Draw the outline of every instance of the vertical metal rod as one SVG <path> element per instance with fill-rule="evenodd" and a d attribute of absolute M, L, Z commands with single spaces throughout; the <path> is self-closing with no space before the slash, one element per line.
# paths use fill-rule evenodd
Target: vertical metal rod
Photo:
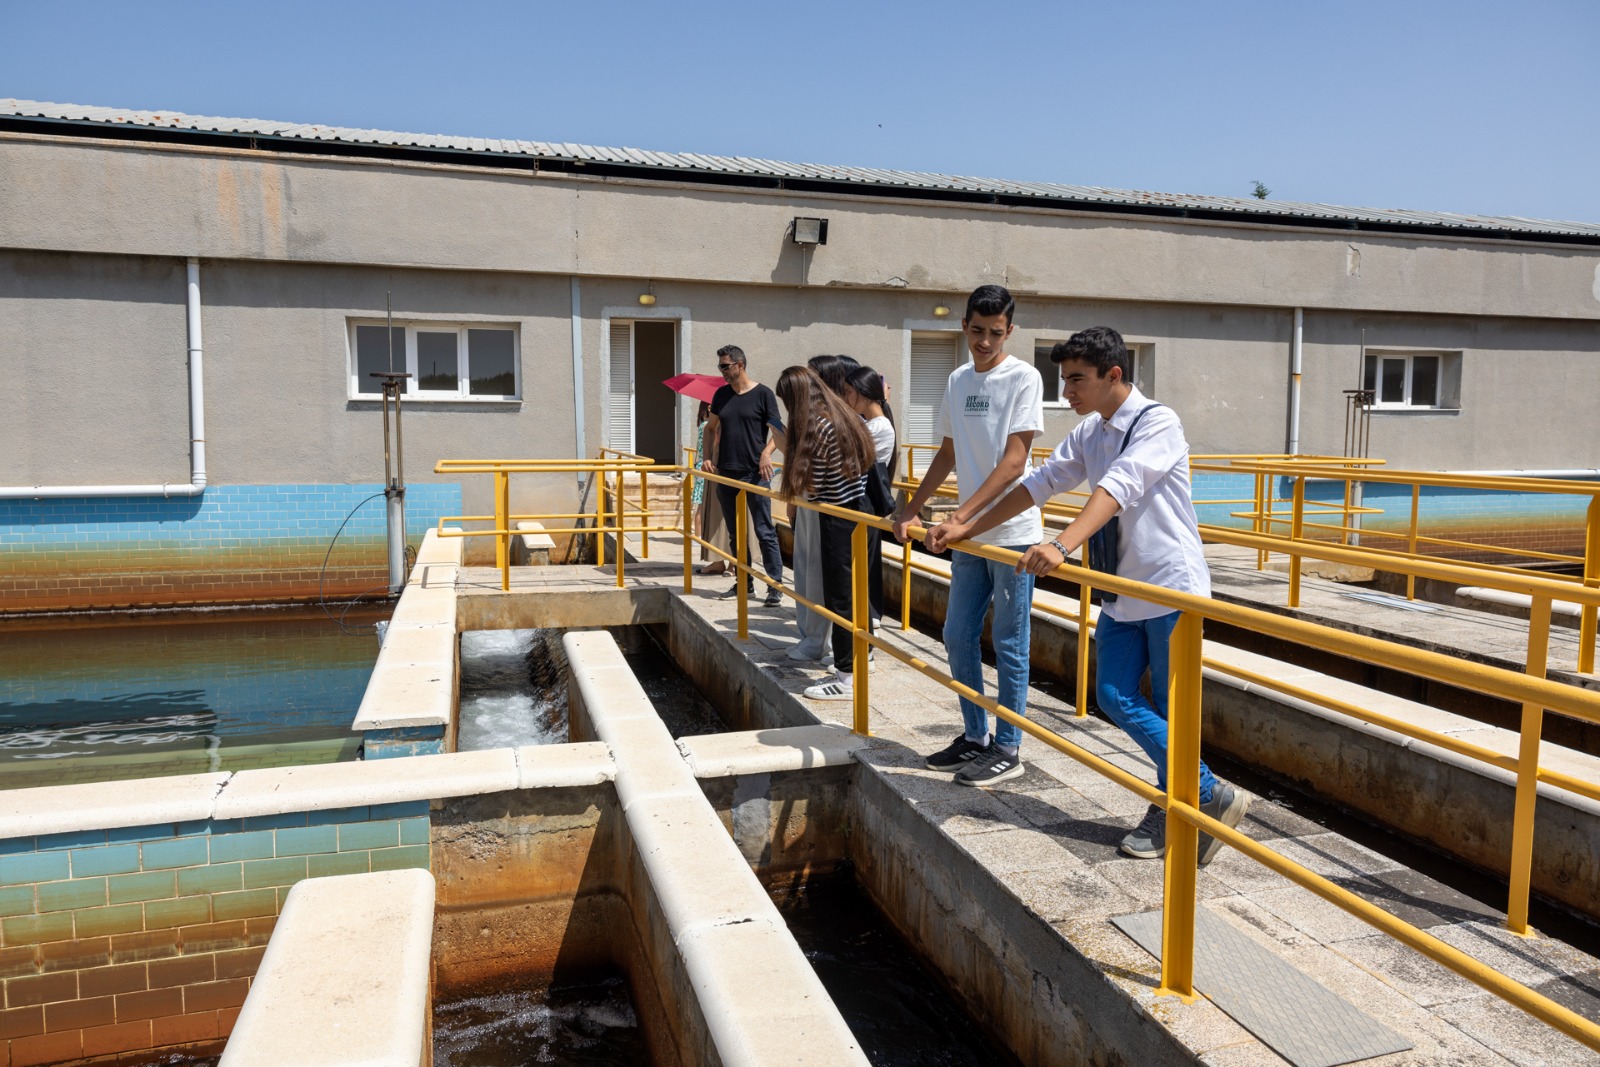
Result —
<path fill-rule="evenodd" d="M 1592 497 L 1587 509 L 1583 585 L 1590 589 L 1600 588 L 1600 495 Z M 1600 609 L 1593 605 L 1583 605 L 1580 610 L 1578 669 L 1580 673 L 1591 674 L 1595 672 L 1596 656 L 1597 623 L 1600 619 Z"/>
<path fill-rule="evenodd" d="M 1528 908 L 1537 795 L 1538 765 L 1544 708 L 1534 703 L 1524 703 L 1522 707 L 1509 886 L 1507 926 L 1513 933 L 1528 936 Z M 1546 673 L 1552 602 L 1550 596 L 1535 596 L 1532 601 L 1526 667 L 1526 674 L 1542 680 Z"/>
<path fill-rule="evenodd" d="M 747 491 L 741 488 L 737 491 L 735 520 L 737 524 L 734 575 L 737 592 L 737 635 L 740 640 L 748 640 L 748 597 L 747 584 L 750 580 L 750 567 L 748 561 L 747 527 L 749 522 L 747 507 Z"/>
<path fill-rule="evenodd" d="M 608 485 L 604 469 L 600 468 L 594 471 L 592 476 L 597 488 L 595 519 L 594 523 L 596 546 L 596 566 L 604 566 L 606 557 L 603 528 L 606 524 L 606 511 L 605 502 L 608 491 Z"/>
<path fill-rule="evenodd" d="M 1258 534 L 1270 534 L 1269 503 L 1266 499 L 1267 475 L 1258 472 L 1255 476 L 1255 509 L 1254 532 Z M 1259 549 L 1257 553 L 1257 571 L 1264 570 L 1268 557 L 1267 550 Z"/>
<path fill-rule="evenodd" d="M 1408 551 L 1413 558 L 1417 552 L 1420 494 L 1420 484 L 1414 484 L 1412 488 L 1408 540 Z M 1407 574 L 1407 600 L 1415 600 L 1415 574 Z"/>
<path fill-rule="evenodd" d="M 1353 521 L 1353 517 L 1351 513 L 1353 482 L 1350 478 L 1346 477 L 1344 481 L 1343 508 L 1343 514 L 1341 526 L 1341 544 L 1348 546 L 1350 542 L 1350 538 Z"/>
<path fill-rule="evenodd" d="M 501 504 L 505 498 L 504 486 L 508 476 L 504 470 L 498 470 L 493 473 L 494 483 L 494 497 L 495 531 L 506 530 L 507 516 Z M 495 565 L 497 569 L 504 569 L 506 565 L 507 546 L 505 537 L 497 533 L 495 541 Z"/>
<path fill-rule="evenodd" d="M 642 470 L 639 474 L 641 494 L 641 515 L 642 519 L 641 536 L 641 559 L 649 559 L 649 528 L 652 524 L 649 502 L 648 483 L 648 474 Z"/>
<path fill-rule="evenodd" d="M 1076 659 L 1076 676 L 1075 711 L 1078 718 L 1086 718 L 1089 695 L 1088 682 L 1091 590 L 1088 584 L 1080 578 L 1079 585 L 1078 624 Z"/>
<path fill-rule="evenodd" d="M 1270 536 L 1275 531 L 1274 516 L 1274 499 L 1276 491 L 1276 475 L 1264 474 L 1264 491 L 1265 513 L 1263 521 L 1263 531 Z M 1270 551 L 1262 550 L 1263 564 L 1270 559 Z"/>
<path fill-rule="evenodd" d="M 625 471 L 619 467 L 616 471 L 615 478 L 616 490 L 614 500 L 616 511 L 615 525 L 616 529 L 616 564 L 615 568 L 617 588 L 624 588 L 624 561 L 625 553 L 624 538 L 625 522 L 624 483 Z"/>
<path fill-rule="evenodd" d="M 869 688 L 870 646 L 865 637 L 870 627 L 870 608 L 868 552 L 869 543 L 868 528 L 862 521 L 854 524 L 851 545 L 853 665 L 852 669 L 853 729 L 857 734 L 870 735 Z"/>
<path fill-rule="evenodd" d="M 681 494 L 681 516 L 683 539 L 683 592 L 687 595 L 693 593 L 693 550 L 695 543 L 693 536 L 693 517 L 692 496 L 694 480 L 694 468 L 692 464 L 685 466 Z"/>
<path fill-rule="evenodd" d="M 1303 533 L 1305 478 L 1303 475 L 1295 477 L 1291 523 L 1291 544 L 1299 541 Z M 1290 561 L 1288 607 L 1297 609 L 1300 603 L 1301 569 L 1301 556 L 1291 548 Z"/>
<path fill-rule="evenodd" d="M 509 591 L 510 563 L 509 538 L 509 472 L 500 471 L 496 475 L 496 529 L 503 532 L 496 538 L 498 562 L 501 569 L 502 583 L 502 591 Z"/>
<path fill-rule="evenodd" d="M 911 627 L 912 591 L 912 544 L 909 535 L 903 546 L 901 573 L 901 632 L 909 632 Z"/>
<path fill-rule="evenodd" d="M 1160 988 L 1156 995 L 1175 994 L 1187 1000 L 1193 999 L 1194 930 L 1196 910 L 1198 830 L 1192 823 L 1171 811 L 1174 803 L 1198 809 L 1201 724 L 1201 618 L 1185 611 L 1173 631 L 1170 648 L 1169 721 L 1165 874 Z"/>

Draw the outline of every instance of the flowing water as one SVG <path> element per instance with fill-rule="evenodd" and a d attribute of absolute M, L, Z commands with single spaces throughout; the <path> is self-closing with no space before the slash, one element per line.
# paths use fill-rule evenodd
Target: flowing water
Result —
<path fill-rule="evenodd" d="M 622 975 L 616 972 L 591 983 L 559 985 L 540 991 L 512 991 L 465 998 L 434 1005 L 434 1067 L 522 1067 L 547 1064 L 559 1067 L 647 1067 L 652 1062 Z"/>
<path fill-rule="evenodd" d="M 461 635 L 461 702 L 458 749 L 465 751 L 567 742 L 567 663 L 561 637 L 566 631 L 554 629 L 467 631 Z M 716 712 L 645 627 L 609 627 L 624 656 L 673 737 L 713 733 L 726 729 Z"/>

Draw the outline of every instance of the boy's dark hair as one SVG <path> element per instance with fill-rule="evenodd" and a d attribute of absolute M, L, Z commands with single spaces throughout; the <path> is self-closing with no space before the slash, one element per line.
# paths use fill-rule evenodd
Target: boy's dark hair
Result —
<path fill-rule="evenodd" d="M 976 315 L 988 316 L 1003 315 L 1008 326 L 1013 323 L 1015 302 L 1009 291 L 1003 286 L 990 284 L 981 286 L 974 290 L 968 300 L 964 320 L 969 320 Z"/>
<path fill-rule="evenodd" d="M 1054 344 L 1050 354 L 1051 362 L 1058 364 L 1068 360 L 1085 362 L 1094 367 L 1099 377 L 1105 377 L 1113 367 L 1120 367 L 1122 380 L 1131 383 L 1131 363 L 1128 350 L 1120 333 L 1111 327 L 1098 326 L 1076 332 L 1067 341 Z"/>
<path fill-rule="evenodd" d="M 726 358 L 730 361 L 740 364 L 746 364 L 747 362 L 744 351 L 739 346 L 730 344 L 722 347 L 717 350 L 716 354 L 719 359 Z"/>

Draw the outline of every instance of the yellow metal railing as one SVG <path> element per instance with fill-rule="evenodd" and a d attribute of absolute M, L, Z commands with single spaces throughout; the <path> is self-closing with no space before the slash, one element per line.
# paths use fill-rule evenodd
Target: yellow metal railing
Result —
<path fill-rule="evenodd" d="M 693 592 L 693 546 L 699 543 L 734 569 L 738 636 L 748 640 L 749 598 L 747 579 L 759 580 L 850 631 L 853 645 L 853 728 L 870 733 L 869 651 L 875 649 L 987 709 L 1036 739 L 1166 810 L 1168 847 L 1165 862 L 1160 992 L 1192 999 L 1198 833 L 1206 833 L 1582 1043 L 1600 1052 L 1600 1026 L 1205 814 L 1198 807 L 1203 671 L 1222 671 L 1515 773 L 1516 777 L 1507 925 L 1526 935 L 1536 792 L 1541 783 L 1600 801 L 1600 786 L 1538 765 L 1542 719 L 1546 710 L 1600 724 L 1600 694 L 1544 678 L 1552 598 L 1570 595 L 1567 585 L 1529 574 L 1519 579 L 1533 601 L 1529 656 L 1525 673 L 1466 661 L 1268 612 L 1155 587 L 1065 563 L 1053 573 L 1080 585 L 1078 611 L 1067 612 L 1041 602 L 1034 607 L 1079 623 L 1079 715 L 1083 714 L 1091 587 L 1156 603 L 1182 613 L 1172 636 L 1167 792 L 988 698 L 870 629 L 867 575 L 868 529 L 889 530 L 888 521 L 846 509 L 801 500 L 793 504 L 852 522 L 852 604 L 848 619 L 741 562 L 747 556 L 748 522 L 737 521 L 732 554 L 722 551 L 692 530 L 690 499 L 695 478 L 737 490 L 736 515 L 747 515 L 750 494 L 782 498 L 772 490 L 686 467 L 670 468 L 611 457 L 597 461 L 446 461 L 436 470 L 494 475 L 497 502 L 510 499 L 505 483 L 512 474 L 587 471 L 613 480 L 620 498 L 622 477 L 637 471 L 682 471 L 678 525 L 650 527 L 683 535 L 683 590 Z M 1208 620 L 1515 702 L 1523 708 L 1519 749 L 1514 757 L 1204 657 L 1201 633 Z M 465 532 L 460 536 L 495 536 L 504 544 L 515 516 L 497 503 L 497 515 L 455 517 L 496 522 L 493 530 Z M 623 584 L 622 535 L 639 529 L 625 526 L 619 513 L 617 525 L 576 529 L 578 533 L 618 534 L 617 584 Z M 1007 564 L 1020 557 L 1005 550 L 963 541 L 956 549 Z M 909 559 L 902 557 L 902 621 L 905 625 L 913 573 L 933 569 Z M 1442 575 L 1452 569 L 1443 563 L 1407 561 L 1421 575 Z M 1325 551 L 1360 555 L 1361 550 L 1319 545 Z"/>
<path fill-rule="evenodd" d="M 1600 483 L 1402 471 L 1376 469 L 1379 461 L 1347 460 L 1337 457 L 1195 456 L 1190 470 L 1252 475 L 1256 492 L 1253 500 L 1196 500 L 1196 505 L 1251 504 L 1253 508 L 1233 514 L 1253 521 L 1251 530 L 1200 523 L 1204 542 L 1256 549 L 1258 570 L 1263 568 L 1272 554 L 1288 555 L 1287 607 L 1299 608 L 1301 597 L 1301 561 L 1316 559 L 1405 576 L 1408 599 L 1415 599 L 1415 581 L 1421 577 L 1533 596 L 1527 578 L 1544 578 L 1540 588 L 1579 606 L 1578 672 L 1595 672 L 1597 621 L 1600 617 Z M 1420 491 L 1423 486 L 1567 495 L 1589 496 L 1582 557 L 1423 536 L 1418 533 Z M 1362 530 L 1351 521 L 1355 515 L 1385 513 L 1356 503 L 1353 487 L 1365 481 L 1412 486 L 1408 535 L 1367 532 L 1367 536 L 1407 541 L 1405 551 L 1350 543 Z M 1428 544 L 1487 550 L 1580 567 L 1583 573 L 1572 575 L 1440 555 L 1420 550 Z M 1082 507 L 1061 498 L 1087 500 L 1087 493 L 1076 491 L 1059 495 L 1042 508 L 1046 523 L 1065 526 Z M 1343 482 L 1343 501 L 1316 502 L 1305 497 L 1307 481 Z M 1287 509 L 1281 509 L 1271 484 L 1281 477 L 1293 481 Z M 949 481 L 934 491 L 937 496 L 955 498 L 958 491 Z M 907 445 L 907 466 L 917 451 L 929 451 L 932 446 Z M 1338 524 L 1307 521 L 1325 515 L 1343 515 Z M 918 483 L 908 471 L 903 487 L 914 490 Z M 1423 570 L 1434 563 L 1447 568 Z M 1329 535 L 1320 540 L 1312 532 Z"/>

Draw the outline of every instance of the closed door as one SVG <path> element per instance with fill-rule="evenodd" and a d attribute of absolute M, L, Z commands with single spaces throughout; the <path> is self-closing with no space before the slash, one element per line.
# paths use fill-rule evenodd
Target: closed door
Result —
<path fill-rule="evenodd" d="M 938 414 L 949 376 L 965 359 L 964 343 L 960 334 L 953 331 L 912 334 L 908 387 L 904 419 L 904 442 L 938 446 L 942 438 L 938 429 Z"/>

